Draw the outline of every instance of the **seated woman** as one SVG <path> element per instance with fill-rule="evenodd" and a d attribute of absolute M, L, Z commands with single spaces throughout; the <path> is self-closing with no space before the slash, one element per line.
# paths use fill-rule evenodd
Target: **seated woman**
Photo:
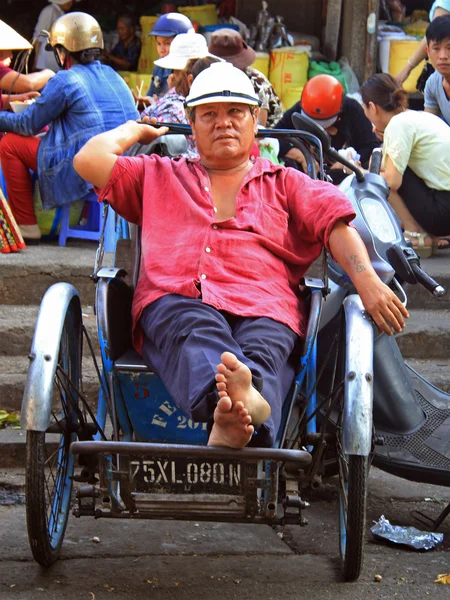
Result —
<path fill-rule="evenodd" d="M 390 188 L 389 201 L 403 224 L 405 237 L 410 239 L 415 250 L 423 257 L 430 256 L 440 237 L 450 234 L 450 128 L 438 117 L 430 113 L 408 110 L 407 92 L 397 84 L 396 80 L 388 74 L 376 74 L 369 78 L 360 89 L 365 113 L 379 133 L 384 136 L 383 151 L 383 176 Z"/>
<path fill-rule="evenodd" d="M 131 119 L 135 120 L 139 117 L 131 93 L 122 78 L 111 68 L 103 65 L 98 61 L 103 45 L 102 32 L 96 20 L 86 13 L 74 12 L 60 17 L 53 26 L 48 41 L 63 69 L 51 78 L 40 97 L 21 114 L 0 113 L 0 131 L 12 132 L 4 136 L 0 143 L 0 159 L 7 186 L 10 206 L 23 236 L 28 243 L 36 242 L 41 236 L 34 210 L 30 169 L 38 173 L 43 208 L 48 209 L 73 202 L 86 196 L 91 187 L 73 169 L 72 158 L 86 142 L 98 133 L 110 130 Z M 49 132 L 41 138 L 35 136 L 49 123 Z"/>
<path fill-rule="evenodd" d="M 325 129 L 331 137 L 333 147 L 338 150 L 346 148 L 353 148 L 360 157 L 361 166 L 367 169 L 373 149 L 379 147 L 380 143 L 373 132 L 371 123 L 366 117 L 361 106 L 356 100 L 344 96 L 344 89 L 338 80 L 330 75 L 323 74 L 313 77 L 306 83 L 300 100 L 284 113 L 283 117 L 276 123 L 275 128 L 286 129 L 295 129 L 291 118 L 294 113 L 302 113 L 313 119 Z M 279 158 L 295 160 L 306 172 L 306 162 L 302 153 L 287 140 L 280 140 Z M 328 172 L 335 184 L 339 184 L 347 175 L 342 164 L 335 163 L 328 165 Z"/>
<path fill-rule="evenodd" d="M 216 57 L 209 54 L 205 38 L 201 34 L 188 33 L 178 35 L 173 41 L 168 55 L 156 61 L 156 64 L 165 68 L 172 69 L 172 73 L 169 77 L 169 91 L 154 104 L 144 110 L 142 117 L 156 118 L 159 122 L 189 124 L 185 111 L 185 99 L 196 76 L 214 62 L 221 61 Z M 188 146 L 187 152 L 183 155 L 187 158 L 195 158 L 198 154 L 195 143 L 190 135 L 187 139 Z"/>
<path fill-rule="evenodd" d="M 134 19 L 132 15 L 125 14 L 118 17 L 117 24 L 117 30 L 119 37 L 119 41 L 110 52 L 104 52 L 107 63 L 116 70 L 131 71 L 137 71 L 139 59 L 141 51 L 141 40 L 136 36 Z"/>
<path fill-rule="evenodd" d="M 39 95 L 38 91 L 42 89 L 50 78 L 54 76 L 54 72 L 49 69 L 34 73 L 28 74 L 22 74 L 10 68 L 13 50 L 32 49 L 31 44 L 14 30 L 1 20 L 0 22 L 0 110 L 7 110 L 10 106 L 10 101 L 24 101 Z"/>

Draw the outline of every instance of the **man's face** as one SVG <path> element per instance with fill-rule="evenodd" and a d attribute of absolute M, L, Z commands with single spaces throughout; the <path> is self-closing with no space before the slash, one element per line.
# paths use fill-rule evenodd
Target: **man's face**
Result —
<path fill-rule="evenodd" d="M 126 40 L 133 36 L 133 28 L 127 25 L 124 21 L 120 20 L 118 20 L 117 25 L 117 30 L 119 37 L 120 40 Z"/>
<path fill-rule="evenodd" d="M 437 71 L 443 75 L 450 75 L 450 37 L 440 42 L 434 41 L 430 41 L 427 47 L 428 56 L 432 65 Z"/>
<path fill-rule="evenodd" d="M 169 37 L 156 36 L 156 40 L 157 52 L 160 58 L 162 58 L 168 55 L 170 50 L 171 43 L 175 36 Z"/>
<path fill-rule="evenodd" d="M 195 122 L 191 123 L 198 151 L 203 163 L 207 166 L 218 168 L 228 168 L 238 164 L 249 157 L 257 128 L 257 120 L 258 108 L 252 113 L 253 108 L 246 104 L 221 102 L 201 105 L 196 107 L 195 114 Z"/>

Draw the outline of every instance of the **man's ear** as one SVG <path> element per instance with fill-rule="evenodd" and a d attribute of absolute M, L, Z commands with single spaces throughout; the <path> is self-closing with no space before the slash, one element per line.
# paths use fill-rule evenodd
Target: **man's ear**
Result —
<path fill-rule="evenodd" d="M 426 52 L 428 57 L 429 57 L 429 50 L 428 43 L 425 47 Z"/>
<path fill-rule="evenodd" d="M 258 130 L 258 121 L 260 110 L 260 108 L 259 107 L 255 107 L 252 114 L 253 114 L 254 122 L 254 132 L 256 136 L 256 134 Z"/>
<path fill-rule="evenodd" d="M 192 137 L 195 142 L 195 138 L 194 125 L 193 121 L 188 117 L 188 123 L 191 127 L 192 131 Z"/>

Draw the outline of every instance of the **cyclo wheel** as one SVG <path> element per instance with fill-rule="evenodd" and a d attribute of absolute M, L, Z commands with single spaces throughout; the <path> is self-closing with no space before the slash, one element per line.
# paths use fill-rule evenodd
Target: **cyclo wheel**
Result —
<path fill-rule="evenodd" d="M 78 394 L 81 372 L 81 322 L 73 302 L 68 306 L 60 338 L 58 360 L 53 381 L 51 420 L 46 432 L 34 431 L 27 431 L 26 446 L 26 497 L 28 538 L 34 559 L 42 566 L 47 567 L 54 563 L 58 558 L 63 540 L 70 508 L 74 467 L 74 456 L 70 451 L 70 444 L 76 440 Z"/>
<path fill-rule="evenodd" d="M 339 475 L 339 542 L 342 574 L 346 581 L 356 581 L 360 575 L 363 564 L 365 535 L 368 477 L 368 460 L 366 456 L 347 455 L 343 453 L 339 437 L 342 430 L 339 426 L 337 433 L 338 437 L 337 448 Z"/>

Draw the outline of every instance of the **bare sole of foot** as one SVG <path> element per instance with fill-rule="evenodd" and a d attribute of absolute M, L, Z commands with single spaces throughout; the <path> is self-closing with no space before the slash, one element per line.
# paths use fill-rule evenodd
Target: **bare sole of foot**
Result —
<path fill-rule="evenodd" d="M 270 406 L 257 390 L 252 386 L 252 375 L 250 369 L 244 364 L 237 359 L 235 355 L 230 352 L 224 352 L 221 356 L 222 361 L 217 368 L 218 372 L 216 376 L 216 385 L 219 392 L 219 397 L 223 397 L 227 396 L 231 399 L 232 403 L 241 402 L 247 410 L 252 419 L 252 423 L 258 425 L 264 423 L 270 416 L 271 411 Z"/>
<path fill-rule="evenodd" d="M 241 401 L 233 403 L 228 396 L 220 397 L 214 413 L 214 422 L 208 442 L 209 446 L 218 446 L 236 448 L 236 449 L 245 447 L 250 440 L 254 432 L 254 428 L 251 424 L 251 418 Z"/>

